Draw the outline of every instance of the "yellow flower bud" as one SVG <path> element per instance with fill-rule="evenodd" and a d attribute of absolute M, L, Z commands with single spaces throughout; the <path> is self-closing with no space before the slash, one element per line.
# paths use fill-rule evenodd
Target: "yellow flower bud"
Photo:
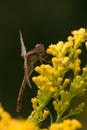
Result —
<path fill-rule="evenodd" d="M 61 83 L 63 80 L 63 78 L 59 77 L 57 78 L 58 84 L 62 84 Z"/>
<path fill-rule="evenodd" d="M 83 73 L 87 75 L 87 67 L 84 67 L 83 69 Z"/>
<path fill-rule="evenodd" d="M 63 62 L 62 60 L 63 65 L 66 65 L 69 60 L 69 57 L 64 57 Z"/>
<path fill-rule="evenodd" d="M 68 36 L 68 38 L 67 38 L 69 42 L 72 42 L 73 41 L 73 37 L 72 36 Z"/>
<path fill-rule="evenodd" d="M 67 85 L 70 83 L 70 79 L 66 78 L 64 81 L 63 86 L 64 88 L 68 86 Z"/>
<path fill-rule="evenodd" d="M 84 81 L 81 80 L 79 86 L 78 87 L 80 88 L 85 86 L 83 85 L 86 85 Z"/>
<path fill-rule="evenodd" d="M 77 73 L 80 72 L 81 68 L 78 66 L 76 66 L 74 70 L 74 75 L 75 75 L 79 74 Z"/>
<path fill-rule="evenodd" d="M 43 119 L 46 118 L 49 113 L 49 111 L 48 110 L 44 110 L 43 115 Z"/>
<path fill-rule="evenodd" d="M 37 106 L 37 97 L 36 99 L 35 97 L 31 99 L 31 101 L 33 104 L 33 106 L 34 110 Z"/>
<path fill-rule="evenodd" d="M 68 68 L 73 70 L 74 68 L 74 64 L 71 62 L 68 67 Z"/>
<path fill-rule="evenodd" d="M 76 54 L 79 54 L 77 55 L 81 54 L 81 49 L 77 49 L 76 52 Z"/>
<path fill-rule="evenodd" d="M 58 73 L 59 73 L 63 72 L 64 68 L 63 66 L 59 66 L 58 69 Z"/>
<path fill-rule="evenodd" d="M 51 87 L 50 88 L 49 92 L 52 93 L 53 93 L 57 90 L 55 88 Z"/>

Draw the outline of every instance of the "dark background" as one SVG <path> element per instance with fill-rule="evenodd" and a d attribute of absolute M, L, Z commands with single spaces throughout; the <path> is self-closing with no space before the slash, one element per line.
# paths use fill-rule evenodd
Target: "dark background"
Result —
<path fill-rule="evenodd" d="M 10 112 L 13 117 L 21 116 L 25 118 L 29 114 L 31 113 L 31 109 L 32 109 L 30 101 L 30 98 L 35 96 L 36 92 L 36 87 L 32 84 L 34 86 L 32 90 L 28 87 L 25 88 L 23 99 L 23 107 L 21 113 L 17 114 L 15 108 L 16 110 L 16 102 L 18 93 L 21 83 L 23 76 L 23 60 L 20 55 L 21 52 L 20 47 L 19 30 L 21 29 L 26 46 L 27 50 L 31 50 L 35 45 L 37 43 L 43 43 L 46 49 L 50 44 L 51 43 L 56 43 L 60 40 L 66 41 L 67 36 L 70 35 L 70 32 L 75 29 L 79 29 L 79 28 L 83 27 L 87 28 L 87 4 L 86 0 L 33 0 L 23 0 L 25 1 L 20 0 L 16 1 L 8 0 L 1 0 L 0 3 L 0 101 L 5 109 L 6 111 Z M 84 130 L 87 123 L 87 99 L 86 101 L 87 96 L 85 96 L 80 100 L 85 100 L 86 104 L 86 105 L 83 112 L 78 116 L 77 115 L 77 119 L 81 120 L 84 126 Z M 76 100 L 78 101 L 76 103 L 81 101 Z"/>

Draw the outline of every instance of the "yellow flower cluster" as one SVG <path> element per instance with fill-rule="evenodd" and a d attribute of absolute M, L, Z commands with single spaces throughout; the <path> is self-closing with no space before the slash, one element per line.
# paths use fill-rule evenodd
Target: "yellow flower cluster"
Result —
<path fill-rule="evenodd" d="M 85 43 L 86 48 L 87 46 L 87 33 L 86 29 L 82 28 L 81 29 L 73 31 L 71 36 L 68 37 L 66 42 L 60 41 L 56 44 L 51 44 L 47 50 L 47 53 L 53 56 L 51 60 L 51 64 L 41 64 L 41 66 L 38 66 L 34 69 L 41 75 L 32 78 L 38 88 L 37 95 L 36 97 L 32 99 L 32 102 L 34 110 L 28 119 L 28 121 L 33 121 L 37 122 L 37 124 L 44 120 L 50 113 L 48 109 L 46 107 L 50 100 L 51 99 L 53 100 L 53 104 L 55 111 L 56 109 L 57 115 L 56 121 L 57 123 L 66 118 L 67 117 L 71 116 L 71 112 L 70 114 L 64 117 L 63 116 L 64 112 L 69 108 L 71 100 L 75 97 L 78 97 L 84 94 L 87 89 L 87 66 L 83 68 L 81 68 L 81 60 L 79 57 L 79 56 L 82 52 L 81 47 Z M 72 115 L 74 115 L 80 112 L 81 111 L 82 111 L 83 104 L 77 109 L 73 110 Z M 43 116 L 44 114 L 44 110 L 46 110 L 47 111 L 45 116 Z M 80 111 L 78 112 L 76 110 Z"/>
<path fill-rule="evenodd" d="M 80 70 L 81 70 L 80 65 L 81 62 L 79 58 L 78 57 L 81 53 L 80 45 L 81 47 L 84 41 L 86 46 L 87 42 L 86 43 L 87 38 L 87 34 L 86 29 L 82 28 L 78 30 L 76 31 L 74 31 L 71 33 L 75 36 L 70 36 L 68 37 L 68 41 L 64 43 L 63 41 L 58 42 L 56 45 L 50 45 L 47 51 L 50 54 L 54 56 L 56 56 L 52 59 L 53 67 L 55 67 L 56 69 L 56 66 L 58 70 L 62 70 L 60 71 L 66 70 L 66 71 L 70 69 L 73 69 L 74 73 L 75 76 Z M 66 69 L 64 68 L 67 67 Z"/>
<path fill-rule="evenodd" d="M 50 126 L 49 130 L 77 130 L 77 128 L 81 128 L 81 126 L 80 122 L 74 119 L 72 120 L 65 120 L 61 123 L 57 124 L 59 123 L 54 123 Z"/>
<path fill-rule="evenodd" d="M 35 123 L 24 121 L 26 120 L 20 119 L 21 120 L 17 119 L 13 119 L 7 111 L 6 113 L 0 105 L 0 130 L 38 130 L 39 129 L 35 124 Z"/>
<path fill-rule="evenodd" d="M 62 122 L 64 123 L 58 123 L 60 124 L 54 123 L 52 123 L 50 127 L 51 128 L 45 129 L 41 129 L 36 126 L 35 123 L 30 122 L 26 122 L 26 121 L 22 119 L 23 120 L 19 119 L 21 120 L 15 119 L 13 119 L 10 115 L 9 113 L 5 112 L 1 106 L 0 107 L 0 130 L 76 130 L 77 128 L 81 128 L 81 124 L 76 120 L 75 119 L 71 120 L 66 120 Z"/>

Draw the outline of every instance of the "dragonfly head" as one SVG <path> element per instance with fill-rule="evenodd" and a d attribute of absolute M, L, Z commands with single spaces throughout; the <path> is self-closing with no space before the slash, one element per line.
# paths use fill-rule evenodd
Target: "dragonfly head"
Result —
<path fill-rule="evenodd" d="M 44 45 L 42 44 L 36 44 L 35 49 L 40 53 L 44 52 Z"/>

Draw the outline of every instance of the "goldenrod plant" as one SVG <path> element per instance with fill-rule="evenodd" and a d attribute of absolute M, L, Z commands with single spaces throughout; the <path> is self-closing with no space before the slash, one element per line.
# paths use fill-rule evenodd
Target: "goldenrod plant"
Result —
<path fill-rule="evenodd" d="M 83 101 L 82 103 L 77 105 L 75 108 L 71 108 L 71 103 L 72 99 L 73 101 L 77 98 L 79 98 L 84 95 L 87 90 L 87 66 L 82 67 L 80 55 L 82 54 L 82 46 L 85 46 L 85 50 L 87 47 L 87 31 L 85 28 L 81 28 L 78 30 L 72 31 L 72 35 L 68 37 L 66 42 L 60 41 L 56 44 L 52 44 L 48 47 L 47 51 L 48 55 L 52 55 L 51 62 L 50 64 L 42 64 L 39 66 L 35 67 L 35 71 L 39 73 L 39 75 L 38 76 L 34 76 L 32 79 L 35 83 L 37 87 L 38 88 L 36 97 L 35 97 L 31 99 L 33 110 L 30 115 L 26 121 L 22 120 L 13 119 L 8 113 L 4 111 L 2 107 L 0 107 L 0 130 L 28 130 L 76 130 L 82 127 L 81 123 L 75 119 L 71 119 L 69 118 L 73 117 L 83 111 L 83 108 L 85 104 Z M 53 119 L 52 113 L 47 106 L 50 100 L 51 100 L 54 110 L 56 113 L 55 119 Z M 50 123 L 48 127 L 42 129 L 40 126 L 43 122 L 44 121 L 48 119 L 48 115 L 50 118 Z M 65 111 L 67 110 L 68 112 Z"/>

